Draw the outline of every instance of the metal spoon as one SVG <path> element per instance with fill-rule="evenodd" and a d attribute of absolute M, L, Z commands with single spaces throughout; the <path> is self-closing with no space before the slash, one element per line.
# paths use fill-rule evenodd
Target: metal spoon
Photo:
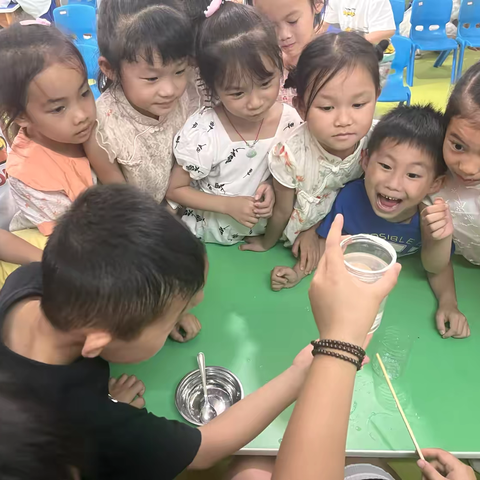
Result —
<path fill-rule="evenodd" d="M 206 424 L 212 420 L 217 416 L 217 413 L 212 405 L 210 404 L 208 396 L 206 381 L 205 356 L 201 351 L 197 356 L 197 361 L 199 368 L 202 381 L 204 396 L 204 403 L 201 409 L 200 415 L 200 419 L 202 424 Z"/>

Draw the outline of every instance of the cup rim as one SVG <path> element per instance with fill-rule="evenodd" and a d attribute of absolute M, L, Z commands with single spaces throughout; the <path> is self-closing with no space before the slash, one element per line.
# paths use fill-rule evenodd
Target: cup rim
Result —
<path fill-rule="evenodd" d="M 361 268 L 355 267 L 345 260 L 344 261 L 345 265 L 348 265 L 349 268 L 356 272 L 364 274 L 366 273 L 370 273 L 375 275 L 379 274 L 383 274 L 391 268 L 397 261 L 397 252 L 389 242 L 379 237 L 373 235 L 365 234 L 359 234 L 355 235 L 352 235 L 342 241 L 339 245 L 343 248 L 347 243 L 354 241 L 369 241 L 377 244 L 384 248 L 391 255 L 392 259 L 390 263 L 385 267 L 379 270 L 373 271 L 367 271 Z"/>

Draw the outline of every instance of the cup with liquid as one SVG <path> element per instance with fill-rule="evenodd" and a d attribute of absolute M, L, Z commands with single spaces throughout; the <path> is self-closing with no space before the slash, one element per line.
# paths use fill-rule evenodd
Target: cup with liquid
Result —
<path fill-rule="evenodd" d="M 373 283 L 380 279 L 397 261 L 396 251 L 390 243 L 378 237 L 366 234 L 352 235 L 341 242 L 341 246 L 344 252 L 344 260 L 346 267 L 350 274 L 362 281 L 368 283 Z M 381 302 L 377 315 L 369 333 L 375 332 L 378 328 L 382 319 L 387 297 Z"/>

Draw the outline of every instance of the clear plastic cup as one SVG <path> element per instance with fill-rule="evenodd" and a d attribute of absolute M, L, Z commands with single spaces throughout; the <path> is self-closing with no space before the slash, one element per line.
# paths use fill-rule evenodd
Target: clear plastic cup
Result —
<path fill-rule="evenodd" d="M 350 274 L 362 281 L 368 283 L 373 283 L 380 279 L 397 261 L 396 251 L 390 243 L 378 237 L 365 234 L 360 234 L 349 237 L 341 242 L 341 246 L 344 251 L 344 260 L 346 267 Z M 383 315 L 387 296 L 381 304 L 369 334 L 375 332 L 378 328 L 381 322 Z"/>

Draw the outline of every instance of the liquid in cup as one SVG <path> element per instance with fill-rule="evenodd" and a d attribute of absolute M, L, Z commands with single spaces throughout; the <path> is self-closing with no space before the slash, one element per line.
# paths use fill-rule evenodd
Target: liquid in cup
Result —
<path fill-rule="evenodd" d="M 369 283 L 373 283 L 380 279 L 388 269 L 392 267 L 396 262 L 397 257 L 396 252 L 392 245 L 380 238 L 374 236 L 363 234 L 352 236 L 342 241 L 341 245 L 344 250 L 344 261 L 348 271 L 360 280 Z M 377 330 L 381 322 L 383 315 L 386 301 L 386 297 L 381 303 L 377 314 L 369 334 Z"/>

